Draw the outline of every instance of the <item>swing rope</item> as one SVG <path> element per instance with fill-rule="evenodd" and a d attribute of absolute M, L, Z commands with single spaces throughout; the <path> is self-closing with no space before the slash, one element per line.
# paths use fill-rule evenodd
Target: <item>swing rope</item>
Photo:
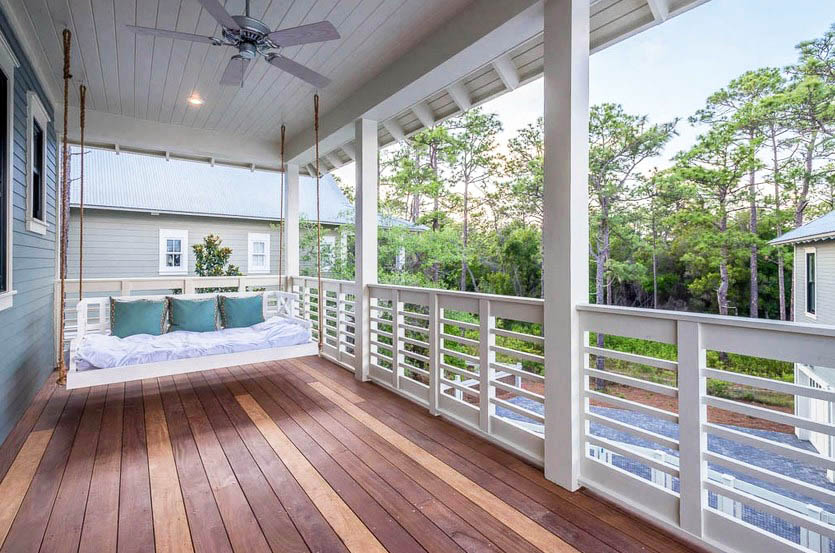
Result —
<path fill-rule="evenodd" d="M 63 72 L 64 87 L 63 92 L 63 130 L 61 180 L 61 202 L 60 265 L 59 269 L 60 277 L 60 311 L 58 335 L 59 352 L 58 365 L 58 384 L 66 385 L 67 370 L 64 358 L 64 347 L 66 316 L 66 287 L 68 231 L 69 223 L 67 215 L 69 208 L 69 181 L 68 122 L 68 104 L 69 82 L 72 77 L 70 71 L 71 33 L 69 29 L 63 29 L 63 53 L 64 57 Z"/>
<path fill-rule="evenodd" d="M 281 125 L 281 163 L 282 185 L 280 193 L 279 247 L 278 275 L 279 279 L 279 289 L 283 288 L 286 293 L 289 283 L 286 278 L 282 285 L 282 271 L 283 263 L 282 263 L 284 243 L 284 227 L 286 223 L 285 204 L 285 197 L 287 186 L 285 159 L 285 133 L 286 129 L 284 124 Z"/>
<path fill-rule="evenodd" d="M 323 290 L 321 268 L 321 229 L 320 206 L 320 177 L 319 154 L 319 94 L 314 94 L 314 127 L 315 149 L 316 194 L 317 232 L 317 273 L 318 295 L 317 299 L 318 305 L 317 313 L 318 319 L 318 345 L 320 356 L 323 349 L 325 328 L 324 319 L 324 315 L 326 311 L 326 301 L 323 294 Z"/>
<path fill-rule="evenodd" d="M 84 169 L 85 147 L 85 126 L 86 86 L 81 84 L 79 88 L 80 102 L 80 181 L 79 186 L 80 190 L 79 229 L 79 301 L 83 300 L 83 255 L 84 233 Z"/>

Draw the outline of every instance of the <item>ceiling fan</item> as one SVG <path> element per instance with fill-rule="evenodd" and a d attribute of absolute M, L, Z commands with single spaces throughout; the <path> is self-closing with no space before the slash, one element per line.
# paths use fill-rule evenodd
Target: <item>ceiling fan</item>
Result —
<path fill-rule="evenodd" d="M 234 85 L 242 87 L 250 63 L 260 55 L 271 65 L 292 75 L 318 88 L 325 88 L 331 80 L 319 73 L 280 54 L 280 48 L 339 39 L 341 35 L 328 20 L 295 27 L 273 31 L 260 20 L 250 17 L 250 0 L 246 0 L 245 15 L 231 16 L 218 0 L 197 0 L 218 22 L 222 28 L 222 38 L 210 37 L 174 31 L 129 25 L 125 27 L 136 33 L 212 44 L 218 46 L 232 46 L 238 49 L 238 54 L 232 56 L 225 69 L 220 81 L 221 85 Z M 274 49 L 279 49 L 279 52 L 268 52 Z"/>

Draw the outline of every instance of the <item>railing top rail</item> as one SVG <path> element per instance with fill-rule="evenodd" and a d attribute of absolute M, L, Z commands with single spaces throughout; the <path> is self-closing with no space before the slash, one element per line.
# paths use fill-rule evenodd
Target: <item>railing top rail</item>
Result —
<path fill-rule="evenodd" d="M 420 293 L 433 293 L 446 296 L 461 297 L 476 299 L 488 299 L 494 301 L 501 301 L 526 304 L 529 305 L 544 306 L 544 300 L 539 298 L 529 298 L 523 297 L 458 291 L 435 288 L 428 288 L 390 284 L 370 284 L 369 288 L 387 289 L 392 290 L 394 289 Z"/>
<path fill-rule="evenodd" d="M 712 314 L 703 314 L 665 310 L 590 304 L 579 304 L 576 309 L 581 312 L 590 312 L 638 317 L 676 321 L 686 321 L 713 325 L 775 331 L 799 334 L 807 334 L 819 336 L 835 337 L 835 326 L 828 325 L 757 319 L 745 317 L 735 317 Z"/>

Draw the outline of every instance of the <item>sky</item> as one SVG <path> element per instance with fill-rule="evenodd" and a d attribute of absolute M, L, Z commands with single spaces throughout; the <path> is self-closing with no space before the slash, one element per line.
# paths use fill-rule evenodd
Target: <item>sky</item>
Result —
<path fill-rule="evenodd" d="M 592 105 L 605 102 L 620 103 L 628 113 L 648 115 L 651 122 L 665 122 L 680 118 L 677 128 L 679 135 L 671 141 L 663 155 L 655 161 L 658 167 L 666 167 L 672 155 L 692 145 L 699 133 L 686 120 L 703 105 L 706 98 L 746 71 L 763 67 L 783 67 L 796 61 L 795 44 L 822 35 L 835 21 L 835 0 L 711 0 L 705 4 L 593 55 L 590 61 L 590 100 Z M 498 114 L 505 128 L 499 142 L 504 143 L 521 128 L 535 121 L 543 112 L 543 82 L 541 78 L 482 105 L 484 110 Z M 347 184 L 354 182 L 354 165 L 350 164 L 334 172 Z"/>

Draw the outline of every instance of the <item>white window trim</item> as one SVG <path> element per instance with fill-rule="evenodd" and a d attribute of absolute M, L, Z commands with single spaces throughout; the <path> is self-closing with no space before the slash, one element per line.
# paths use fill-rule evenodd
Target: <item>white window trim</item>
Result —
<path fill-rule="evenodd" d="M 247 269 L 247 274 L 266 274 L 270 273 L 271 262 L 270 255 L 270 234 L 266 233 L 248 233 L 248 246 Z M 265 266 L 262 268 L 256 268 L 253 261 L 254 251 L 253 244 L 260 241 L 265 243 Z"/>
<path fill-rule="evenodd" d="M 49 226 L 46 221 L 47 193 L 47 181 L 46 177 L 48 160 L 47 156 L 48 146 L 47 131 L 50 118 L 47 111 L 36 92 L 29 90 L 27 94 L 27 157 L 26 182 L 27 189 L 26 200 L 27 204 L 26 215 L 26 230 L 41 235 L 45 235 Z M 42 189 L 40 209 L 44 219 L 38 219 L 33 216 L 33 186 L 35 153 L 34 134 L 34 122 L 38 123 L 44 133 L 41 156 L 43 160 Z"/>
<path fill-rule="evenodd" d="M 6 202 L 6 206 L 0 205 L 0 209 L 6 209 L 6 220 L 8 225 L 6 238 L 7 242 L 6 247 L 6 291 L 0 294 L 0 311 L 11 308 L 13 304 L 13 298 L 16 293 L 13 286 L 13 191 L 13 164 L 15 105 L 14 83 L 15 69 L 19 66 L 19 62 L 4 35 L 0 32 L 0 66 L 7 79 L 7 89 L 6 93 L 7 101 L 7 116 L 5 166 L 0 169 L 6 189 L 3 197 Z"/>
<path fill-rule="evenodd" d="M 804 308 L 805 316 L 814 320 L 817 320 L 817 293 L 818 289 L 817 284 L 817 278 L 818 274 L 817 269 L 817 256 L 815 247 L 806 247 L 804 250 L 803 260 L 804 268 L 802 275 L 804 288 Z M 811 313 L 807 311 L 808 303 L 808 285 L 807 278 L 808 274 L 807 259 L 807 254 L 811 253 L 814 254 L 814 261 L 815 265 L 814 269 L 815 279 L 815 313 Z"/>
<path fill-rule="evenodd" d="M 322 270 L 326 271 L 330 271 L 332 270 L 337 259 L 337 236 L 332 234 L 330 234 L 321 236 L 322 244 L 330 246 L 330 256 L 329 258 L 323 255 L 322 264 Z"/>
<path fill-rule="evenodd" d="M 166 275 L 189 275 L 189 254 L 188 231 L 180 229 L 159 229 L 159 273 Z M 183 250 L 182 253 L 182 267 L 168 267 L 166 263 L 167 243 L 167 239 L 177 239 L 181 241 Z"/>

